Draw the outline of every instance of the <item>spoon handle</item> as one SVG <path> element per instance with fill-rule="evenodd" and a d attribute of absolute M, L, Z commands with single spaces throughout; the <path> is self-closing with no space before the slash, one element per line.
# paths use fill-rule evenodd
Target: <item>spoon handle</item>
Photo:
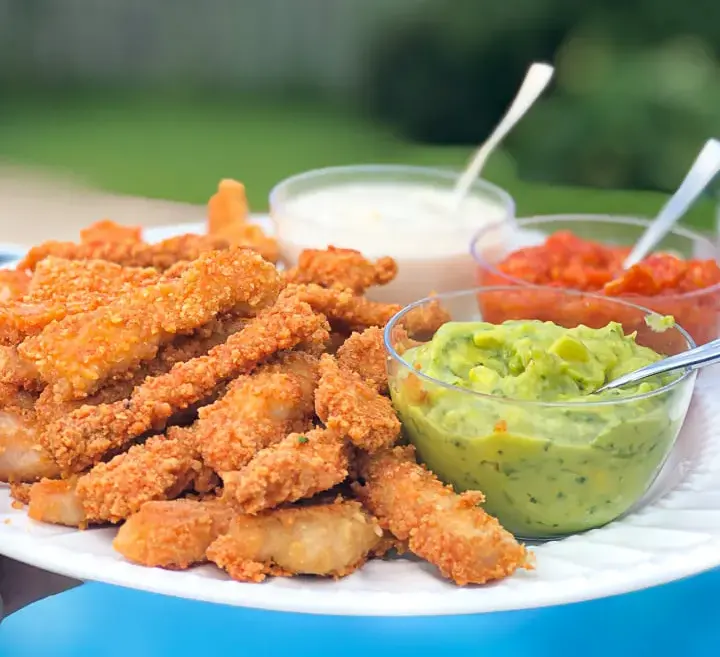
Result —
<path fill-rule="evenodd" d="M 641 261 L 663 238 L 676 222 L 687 210 L 717 174 L 720 169 L 720 142 L 714 139 L 709 139 L 706 143 L 683 181 L 673 196 L 669 199 L 656 218 L 642 236 L 624 262 L 623 267 L 627 269 Z"/>
<path fill-rule="evenodd" d="M 641 381 L 652 376 L 679 369 L 694 370 L 720 362 L 720 338 L 706 344 L 656 362 L 617 378 L 600 388 L 597 392 L 616 388 Z"/>
<path fill-rule="evenodd" d="M 524 115 L 534 103 L 547 86 L 552 77 L 554 70 L 552 66 L 542 63 L 534 63 L 530 67 L 516 97 L 504 116 L 491 135 L 479 148 L 468 166 L 459 178 L 453 192 L 453 207 L 457 209 L 475 180 L 479 175 L 488 157 L 507 134 Z"/>

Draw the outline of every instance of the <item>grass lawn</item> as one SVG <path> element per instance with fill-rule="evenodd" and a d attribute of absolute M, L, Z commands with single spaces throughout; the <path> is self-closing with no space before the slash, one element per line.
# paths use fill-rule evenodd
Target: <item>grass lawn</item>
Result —
<path fill-rule="evenodd" d="M 5 97 L 0 106 L 0 159 L 24 165 L 35 165 L 74 173 L 96 187 L 115 192 L 199 203 L 206 201 L 220 177 L 233 177 L 246 182 L 253 210 L 267 208 L 267 194 L 274 183 L 288 175 L 313 167 L 357 163 L 402 163 L 462 167 L 471 153 L 471 148 L 426 147 L 399 140 L 386 129 L 342 110 L 311 102 L 249 98 L 220 99 L 142 95 L 111 96 L 94 94 L 58 97 Z M 512 161 L 498 153 L 487 166 L 486 177 L 506 188 L 516 198 L 519 215 L 561 212 L 585 212 L 654 215 L 667 197 L 657 193 L 598 190 L 531 184 L 517 179 Z M 714 227 L 714 205 L 708 201 L 698 204 L 688 217 L 688 222 L 706 230 Z"/>

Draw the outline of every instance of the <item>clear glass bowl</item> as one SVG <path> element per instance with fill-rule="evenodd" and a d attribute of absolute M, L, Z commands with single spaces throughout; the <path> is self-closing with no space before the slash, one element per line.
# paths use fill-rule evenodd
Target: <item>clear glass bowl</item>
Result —
<path fill-rule="evenodd" d="M 457 217 L 448 217 L 450 210 L 438 201 L 448 199 L 459 174 L 449 170 L 399 165 L 357 165 L 313 170 L 283 180 L 271 191 L 269 201 L 271 217 L 275 224 L 282 259 L 289 266 L 296 264 L 300 252 L 307 248 L 325 248 L 330 245 L 359 250 L 368 258 L 390 256 L 398 260 L 399 274 L 389 285 L 370 289 L 368 296 L 374 300 L 405 304 L 435 292 L 442 292 L 471 287 L 474 283 L 474 264 L 467 246 L 475 233 L 489 222 L 504 222 L 514 218 L 515 204 L 507 192 L 483 180 L 475 182 Z M 417 189 L 423 196 L 409 194 Z"/>
<path fill-rule="evenodd" d="M 582 238 L 617 246 L 632 246 L 648 226 L 649 221 L 637 218 L 600 215 L 553 215 L 519 219 L 512 223 L 483 228 L 471 242 L 471 250 L 477 266 L 476 285 L 510 285 L 527 286 L 533 283 L 502 273 L 496 266 L 512 252 L 520 248 L 542 244 L 549 235 L 559 231 L 569 231 Z M 703 344 L 720 336 L 720 284 L 691 292 L 656 296 L 624 295 L 617 297 L 650 309 L 663 315 L 672 315 L 691 335 L 698 344 Z M 710 240 L 690 230 L 676 226 L 654 250 L 673 252 L 686 259 L 719 260 L 718 246 Z M 514 312 L 521 314 L 530 312 L 542 317 L 543 310 L 552 315 L 546 318 L 562 324 L 563 308 L 543 308 L 544 299 L 535 292 L 516 292 L 504 299 L 502 313 Z M 588 325 L 596 325 L 596 318 L 588 318 Z M 569 321 L 576 321 L 574 315 Z"/>
<path fill-rule="evenodd" d="M 411 304 L 392 319 L 385 329 L 390 391 L 407 439 L 415 445 L 419 458 L 441 479 L 459 491 L 475 489 L 486 494 L 486 510 L 517 536 L 526 539 L 547 539 L 599 527 L 623 515 L 640 501 L 656 478 L 671 451 L 686 415 L 696 376 L 687 371 L 653 392 L 609 400 L 570 402 L 521 401 L 472 391 L 433 379 L 412 367 L 412 349 L 433 337 L 413 334 L 404 326 L 407 313 L 439 301 L 453 321 L 469 322 L 488 321 L 483 309 L 488 303 L 494 310 L 493 324 L 517 317 L 498 317 L 495 302 L 515 288 L 495 287 L 452 293 Z M 695 346 L 691 337 L 679 326 L 658 334 L 647 327 L 645 318 L 658 315 L 640 307 L 599 295 L 544 288 L 544 301 L 559 306 L 570 303 L 604 307 L 603 316 L 621 322 L 626 333 L 637 331 L 637 342 L 669 356 Z M 522 319 L 539 319 L 530 313 Z"/>

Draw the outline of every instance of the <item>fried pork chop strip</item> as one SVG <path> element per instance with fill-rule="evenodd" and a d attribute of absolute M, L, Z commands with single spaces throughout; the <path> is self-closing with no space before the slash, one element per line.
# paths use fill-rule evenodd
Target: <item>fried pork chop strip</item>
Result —
<path fill-rule="evenodd" d="M 37 368 L 32 364 L 27 362 L 20 358 L 16 347 L 4 345 L 0 345 L 0 385 L 8 385 L 29 391 L 38 392 L 44 388 L 44 384 L 40 378 Z"/>
<path fill-rule="evenodd" d="M 30 483 L 22 482 L 14 482 L 9 484 L 10 491 L 10 495 L 13 499 L 21 504 L 26 506 L 29 504 L 31 485 Z"/>
<path fill-rule="evenodd" d="M 234 518 L 230 524 L 229 531 L 213 542 L 207 550 L 207 558 L 225 570 L 235 580 L 249 582 L 261 582 L 267 575 L 282 576 L 305 574 L 338 578 L 352 573 L 384 545 L 382 530 L 376 520 L 355 501 L 337 501 L 333 503 L 274 510 L 255 516 L 240 515 Z"/>
<path fill-rule="evenodd" d="M 266 235 L 261 227 L 248 221 L 249 213 L 244 184 L 231 179 L 220 180 L 217 193 L 212 196 L 208 203 L 208 234 L 228 240 L 229 244 L 237 246 L 246 246 L 260 253 L 263 257 L 271 262 L 276 262 L 279 258 L 279 248 L 276 240 Z"/>
<path fill-rule="evenodd" d="M 22 298 L 26 294 L 31 282 L 31 277 L 26 273 L 21 271 L 2 269 L 0 272 L 0 305 L 8 302 Z"/>
<path fill-rule="evenodd" d="M 62 416 L 86 405 L 110 404 L 130 397 L 135 387 L 141 385 L 146 378 L 159 376 L 168 372 L 174 365 L 203 355 L 216 346 L 225 342 L 229 336 L 242 329 L 249 320 L 230 315 L 217 318 L 188 335 L 177 336 L 173 342 L 161 348 L 156 358 L 142 364 L 136 369 L 126 373 L 109 382 L 92 395 L 84 399 L 57 401 L 49 387 L 41 392 L 35 405 L 38 425 L 44 427 Z"/>
<path fill-rule="evenodd" d="M 159 272 L 151 268 L 127 268 L 104 261 L 74 261 L 50 257 L 39 264 L 26 295 L 22 298 L 0 307 L 0 344 L 16 345 L 29 336 L 36 335 L 52 322 L 61 320 L 68 316 L 92 311 L 109 303 L 114 299 L 137 288 L 155 284 L 162 278 Z M 168 277 L 172 275 L 169 269 Z"/>
<path fill-rule="evenodd" d="M 40 446 L 38 436 L 34 405 L 34 396 L 26 392 L 5 384 L 0 384 L 0 482 L 31 482 L 46 477 L 53 477 L 59 475 L 59 470 L 49 453 Z"/>
<path fill-rule="evenodd" d="M 38 264 L 49 255 L 72 260 L 105 260 L 129 267 L 152 267 L 162 271 L 168 269 L 179 262 L 196 260 L 201 254 L 211 251 L 228 248 L 227 240 L 218 237 L 189 234 L 168 239 L 155 244 L 147 244 L 130 241 L 98 242 L 77 244 L 70 242 L 50 241 L 32 248 L 16 268 L 21 271 L 34 271 Z"/>
<path fill-rule="evenodd" d="M 28 515 L 33 519 L 50 523 L 82 527 L 92 524 L 108 522 L 116 523 L 139 511 L 144 503 L 154 500 L 172 499 L 188 488 L 201 471 L 202 467 L 192 441 L 188 440 L 184 429 L 169 432 L 168 436 L 157 436 L 149 438 L 144 444 L 131 447 L 127 452 L 118 455 L 106 463 L 99 463 L 85 474 L 62 481 L 44 480 L 31 487 Z"/>
<path fill-rule="evenodd" d="M 113 548 L 128 560 L 146 566 L 173 569 L 185 569 L 192 565 L 206 560 L 206 552 L 211 543 L 221 535 L 227 532 L 235 512 L 229 506 L 216 500 L 199 501 L 181 500 L 147 502 L 121 526 L 113 543 Z"/>
<path fill-rule="evenodd" d="M 314 283 L 326 288 L 332 288 L 340 290 L 351 290 L 355 295 L 360 295 L 373 286 L 386 284 L 393 280 L 397 274 L 397 264 L 391 257 L 380 258 L 374 263 L 368 260 L 358 251 L 331 246 L 324 250 L 316 250 L 308 249 L 301 252 L 297 266 L 287 272 L 286 277 L 287 282 L 302 284 Z"/>
<path fill-rule="evenodd" d="M 124 267 L 111 262 L 100 260 L 71 260 L 50 256 L 37 264 L 25 300 L 31 302 L 72 299 L 82 294 L 93 293 L 116 296 L 123 288 L 128 290 L 132 288 L 157 283 L 161 276 L 160 272 L 153 268 Z"/>
<path fill-rule="evenodd" d="M 258 452 L 245 468 L 239 471 L 220 473 L 224 486 L 223 499 L 243 513 L 254 514 L 287 503 L 311 497 L 317 493 L 325 491 L 342 482 L 348 475 L 350 451 L 343 438 L 331 431 L 324 429 L 316 429 L 303 434 L 290 434 L 282 441 Z"/>
<path fill-rule="evenodd" d="M 373 302 L 354 294 L 349 290 L 328 289 L 313 283 L 305 285 L 289 284 L 283 294 L 296 295 L 311 306 L 315 311 L 324 314 L 333 326 L 338 324 L 351 330 L 360 331 L 372 326 L 384 326 L 402 307 L 398 305 Z"/>
<path fill-rule="evenodd" d="M 338 365 L 341 370 L 354 372 L 359 375 L 365 384 L 382 394 L 387 394 L 388 390 L 387 361 L 387 355 L 384 344 L 383 331 L 376 327 L 371 327 L 360 333 L 355 332 L 348 338 L 344 342 L 339 348 L 336 355 Z"/>
<path fill-rule="evenodd" d="M 294 298 L 285 298 L 252 319 L 243 330 L 230 336 L 226 342 L 211 349 L 207 355 L 176 364 L 167 374 L 147 379 L 134 390 L 130 398 L 116 403 L 82 407 L 58 419 L 43 432 L 41 441 L 65 472 L 78 472 L 101 460 L 104 454 L 111 450 L 118 449 L 150 429 L 161 430 L 173 413 L 186 409 L 212 395 L 219 385 L 250 371 L 260 362 L 280 351 L 289 350 L 327 328 L 325 318 L 313 312 L 310 307 Z"/>
<path fill-rule="evenodd" d="M 357 446 L 370 452 L 393 445 L 400 434 L 401 426 L 389 399 L 380 395 L 377 391 L 364 383 L 357 373 L 340 369 L 336 360 L 331 355 L 324 355 L 320 361 L 320 381 L 316 392 L 315 405 L 318 416 L 328 428 L 349 439 Z"/>
<path fill-rule="evenodd" d="M 138 243 L 142 242 L 142 228 L 139 226 L 127 226 L 118 224 L 110 220 L 106 219 L 94 223 L 81 231 L 80 236 L 81 242 L 85 244 L 93 244 L 107 242 L 131 242 Z"/>
<path fill-rule="evenodd" d="M 237 470 L 245 466 L 258 451 L 281 440 L 290 432 L 306 430 L 314 414 L 314 393 L 319 376 L 317 359 L 307 354 L 299 352 L 289 352 L 282 355 L 275 361 L 262 366 L 249 375 L 239 377 L 230 385 L 226 394 L 216 402 L 199 410 L 199 418 L 192 428 L 203 462 L 217 472 Z"/>
<path fill-rule="evenodd" d="M 233 317 L 216 319 L 190 336 L 180 336 L 172 343 L 163 348 L 156 359 L 135 370 L 129 379 L 113 381 L 87 399 L 55 402 L 49 388 L 41 392 L 33 407 L 34 396 L 13 387 L 4 386 L 10 391 L 9 399 L 14 410 L 6 404 L 0 415 L 0 481 L 36 481 L 44 477 L 59 476 L 59 469 L 50 455 L 39 443 L 40 432 L 50 423 L 84 405 L 107 404 L 125 399 L 131 395 L 134 388 L 142 383 L 147 376 L 156 376 L 169 371 L 174 364 L 202 355 L 241 328 L 247 320 Z M 24 406 L 18 410 L 18 400 L 25 400 Z"/>
<path fill-rule="evenodd" d="M 132 369 L 142 362 L 154 358 L 160 346 L 172 340 L 175 334 L 192 330 L 207 323 L 220 313 L 245 307 L 262 307 L 273 302 L 279 288 L 279 277 L 274 267 L 252 252 L 239 249 L 206 253 L 191 264 L 179 279 L 138 288 L 91 312 L 72 316 L 47 326 L 40 334 L 24 341 L 18 350 L 22 359 L 35 365 L 43 379 L 52 386 L 56 398 L 61 400 L 82 398 L 97 390 L 104 381 L 116 374 Z"/>
<path fill-rule="evenodd" d="M 358 459 L 359 474 L 364 480 L 364 485 L 355 485 L 354 491 L 366 508 L 378 518 L 382 526 L 401 541 L 407 541 L 412 552 L 438 567 L 442 575 L 461 585 L 472 583 L 480 584 L 508 576 L 521 567 L 531 567 L 530 557 L 523 546 L 491 516 L 478 506 L 484 499 L 481 493 L 469 491 L 458 495 L 448 486 L 444 486 L 431 472 L 416 463 L 414 447 L 396 447 L 371 456 L 363 455 Z"/>
<path fill-rule="evenodd" d="M 362 331 L 370 327 L 384 327 L 396 313 L 403 309 L 399 305 L 371 301 L 348 290 L 329 289 L 313 283 L 303 285 L 289 284 L 282 293 L 286 295 L 295 295 L 328 318 L 333 328 L 346 328 L 352 331 Z M 411 335 L 431 335 L 443 324 L 450 320 L 449 314 L 440 306 L 439 302 L 432 302 L 424 306 L 412 310 L 403 317 L 402 324 Z"/>

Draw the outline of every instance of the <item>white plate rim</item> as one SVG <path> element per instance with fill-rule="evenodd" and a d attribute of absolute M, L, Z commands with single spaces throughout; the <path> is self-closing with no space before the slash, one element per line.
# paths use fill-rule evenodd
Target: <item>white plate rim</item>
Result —
<path fill-rule="evenodd" d="M 82 549 L 82 543 L 113 536 L 113 529 L 62 530 L 61 537 L 79 538 L 80 545 L 66 546 L 53 541 L 53 535 L 37 536 L 33 530 L 44 526 L 27 519 L 25 511 L 12 509 L 8 488 L 0 487 L 0 554 L 61 575 L 201 601 L 277 611 L 329 615 L 388 616 L 456 615 L 515 610 L 566 604 L 622 594 L 682 579 L 720 566 L 720 403 L 712 392 L 720 386 L 720 376 L 717 370 L 699 378 L 695 398 L 679 444 L 685 444 L 694 455 L 677 455 L 671 467 L 679 478 L 641 510 L 605 527 L 536 548 L 539 570 L 545 559 L 557 561 L 553 546 L 569 546 L 564 552 L 577 550 L 579 554 L 590 545 L 610 550 L 614 547 L 601 539 L 612 530 L 627 528 L 640 532 L 669 531 L 699 541 L 693 548 L 666 552 L 637 549 L 631 544 L 619 548 L 649 555 L 648 562 L 625 567 L 600 567 L 568 561 L 574 567 L 579 566 L 579 574 L 560 580 L 535 581 L 535 574 L 521 572 L 505 581 L 484 587 L 459 588 L 443 582 L 418 563 L 403 561 L 402 570 L 410 572 L 410 585 L 388 582 L 385 589 L 373 589 L 391 579 L 399 562 L 385 561 L 370 562 L 364 569 L 339 582 L 302 578 L 270 580 L 262 584 L 244 584 L 205 575 L 211 565 L 185 571 L 150 569 L 127 562 L 111 549 L 102 557 Z M 184 232 L 202 232 L 204 224 L 194 223 L 148 229 L 145 233 L 147 240 L 163 239 Z M 682 521 L 683 512 L 705 513 L 717 523 L 711 527 L 661 525 L 663 517 Z M 709 496 L 718 502 L 705 508 L 700 501 Z M 660 518 L 661 526 L 653 525 L 653 518 Z"/>

